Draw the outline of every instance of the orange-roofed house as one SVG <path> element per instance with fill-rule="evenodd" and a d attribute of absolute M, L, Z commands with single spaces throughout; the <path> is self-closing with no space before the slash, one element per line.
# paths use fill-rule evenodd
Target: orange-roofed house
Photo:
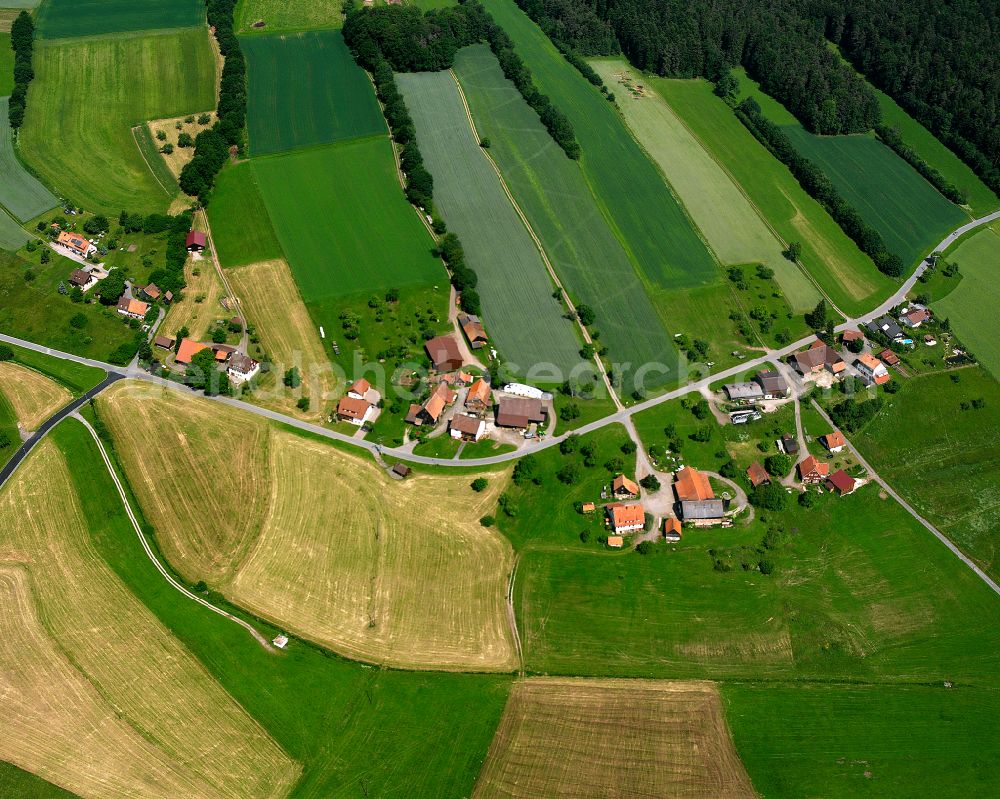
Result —
<path fill-rule="evenodd" d="M 363 399 L 348 396 L 344 396 L 338 403 L 337 416 L 341 420 L 349 422 L 356 426 L 363 426 L 371 417 L 375 406 L 373 406 Z"/>
<path fill-rule="evenodd" d="M 885 348 L 876 355 L 887 367 L 897 366 L 900 362 L 899 356 L 889 348 Z"/>
<path fill-rule="evenodd" d="M 866 378 L 869 382 L 873 382 L 877 385 L 881 385 L 887 382 L 891 379 L 886 366 L 880 360 L 868 353 L 864 353 L 859 356 L 854 365 L 862 376 Z"/>
<path fill-rule="evenodd" d="M 183 364 L 189 364 L 197 353 L 210 347 L 209 346 L 185 337 L 181 342 L 176 353 L 175 362 Z"/>
<path fill-rule="evenodd" d="M 826 488 L 832 492 L 836 493 L 840 496 L 844 496 L 853 492 L 857 485 L 855 479 L 842 469 L 833 473 L 826 481 Z"/>
<path fill-rule="evenodd" d="M 818 460 L 814 456 L 810 455 L 798 464 L 799 475 L 802 482 L 808 484 L 817 484 L 823 482 L 829 474 L 829 465 Z"/>
<path fill-rule="evenodd" d="M 612 492 L 615 497 L 622 498 L 630 498 L 638 496 L 640 492 L 639 487 L 635 482 L 623 475 L 619 475 L 613 479 L 612 488 Z"/>
<path fill-rule="evenodd" d="M 487 411 L 491 404 L 491 392 L 489 384 L 482 379 L 478 379 L 468 390 L 465 405 L 466 409 L 475 413 L 483 413 Z"/>
<path fill-rule="evenodd" d="M 643 529 L 645 522 L 645 514 L 643 505 L 639 503 L 628 504 L 620 503 L 615 503 L 605 506 L 608 517 L 608 521 L 613 531 L 619 534 Z"/>
<path fill-rule="evenodd" d="M 770 483 L 770 477 L 762 465 L 758 462 L 753 462 L 746 471 L 749 481 L 754 488 L 766 484 Z"/>
<path fill-rule="evenodd" d="M 135 299 L 131 299 L 123 296 L 119 300 L 117 307 L 118 313 L 127 317 L 140 320 L 144 319 L 149 307 L 147 303 Z"/>
<path fill-rule="evenodd" d="M 820 437 L 820 441 L 830 452 L 835 453 L 840 452 L 846 445 L 846 440 L 841 431 L 835 431 Z"/>
<path fill-rule="evenodd" d="M 664 520 L 664 535 L 666 540 L 673 542 L 680 541 L 682 536 L 682 526 L 680 520 L 675 517 L 670 517 Z"/>
<path fill-rule="evenodd" d="M 369 382 L 366 379 L 362 378 L 355 381 L 347 390 L 347 395 L 355 399 L 364 399 L 371 386 Z"/>
<path fill-rule="evenodd" d="M 676 473 L 674 487 L 679 501 L 701 501 L 711 499 L 715 496 L 708 479 L 706 475 L 691 467 L 685 467 Z"/>
<path fill-rule="evenodd" d="M 97 247 L 91 243 L 85 236 L 71 231 L 63 231 L 58 234 L 57 243 L 67 249 L 74 254 L 84 258 L 93 252 L 96 252 Z"/>
<path fill-rule="evenodd" d="M 421 423 L 436 424 L 440 418 L 446 407 L 454 402 L 456 396 L 454 391 L 450 389 L 446 383 L 440 382 L 437 386 L 428 399 L 420 409 L 417 415 Z"/>

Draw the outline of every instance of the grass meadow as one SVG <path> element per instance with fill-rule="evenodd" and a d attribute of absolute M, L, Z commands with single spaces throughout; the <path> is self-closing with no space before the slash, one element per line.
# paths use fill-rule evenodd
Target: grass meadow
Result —
<path fill-rule="evenodd" d="M 14 219 L 7 214 L 1 207 L 0 210 L 0 250 L 4 250 L 15 251 L 28 242 L 30 238 Z"/>
<path fill-rule="evenodd" d="M 215 106 L 215 61 L 206 28 L 129 37 L 70 40 L 36 46 L 34 60 L 35 78 L 30 87 L 26 119 L 20 133 L 20 154 L 46 184 L 86 209 L 117 215 L 123 207 L 140 213 L 165 212 L 176 195 L 175 187 L 163 188 L 147 166 L 131 132 L 131 127 L 148 119 L 173 117 Z M 121 75 L 129 75 L 129 81 L 120 80 Z"/>
<path fill-rule="evenodd" d="M 200 660 L 203 666 L 249 714 L 258 720 L 289 756 L 302 765 L 302 777 L 289 795 L 295 799 L 355 799 L 360 791 L 373 796 L 425 799 L 469 796 L 506 701 L 510 678 L 503 676 L 403 672 L 366 667 L 334 657 L 295 638 L 280 657 L 266 652 L 241 628 L 194 603 L 182 600 L 163 580 L 141 550 L 89 435 L 72 420 L 58 426 L 54 437 L 67 458 L 88 520 L 94 548 L 139 600 Z M 268 637 L 280 630 L 258 621 L 254 622 Z M 129 491 L 134 510 L 140 507 Z"/>
<path fill-rule="evenodd" d="M 18 426 L 18 418 L 15 410 L 5 393 L 0 390 L 0 443 L 6 442 L 0 449 L 0 467 L 4 466 L 17 451 L 20 445 L 20 434 Z"/>
<path fill-rule="evenodd" d="M 510 0 L 488 0 L 483 4 L 514 41 L 518 52 L 532 72 L 536 84 L 571 121 L 583 152 L 580 167 L 599 205 L 647 284 L 664 288 L 685 288 L 713 281 L 719 275 L 714 260 L 657 169 L 637 143 L 611 104 L 570 65 L 541 30 Z"/>
<path fill-rule="evenodd" d="M 883 477 L 920 512 L 996 579 L 1000 579 L 1000 522 L 996 521 L 1000 502 L 1000 384 L 979 366 L 946 373 L 928 374 L 901 381 L 901 391 L 888 397 L 885 408 L 852 439 Z M 961 403 L 984 398 L 985 408 L 961 410 Z"/>
<path fill-rule="evenodd" d="M 198 0 L 111 0 L 46 0 L 39 6 L 36 23 L 40 37 L 47 39 L 57 39 L 160 29 L 172 29 L 204 25 L 205 12 L 203 3 Z"/>
<path fill-rule="evenodd" d="M 76 795 L 42 779 L 9 763 L 0 762 L 0 784 L 14 796 L 20 799 L 80 799 Z"/>
<path fill-rule="evenodd" d="M 486 45 L 465 48 L 458 52 L 454 69 L 470 107 L 479 135 L 490 139 L 490 151 L 514 197 L 532 225 L 556 271 L 575 304 L 586 303 L 595 310 L 602 343 L 608 347 L 610 360 L 640 364 L 655 361 L 676 364 L 677 352 L 657 310 L 669 319 L 669 309 L 655 309 L 632 263 L 608 223 L 579 165 L 567 159 L 510 81 L 505 79 L 494 56 Z"/>
<path fill-rule="evenodd" d="M 771 230 L 745 195 L 683 123 L 659 94 L 648 89 L 639 97 L 629 89 L 636 84 L 645 84 L 647 78 L 632 70 L 624 59 L 601 59 L 590 62 L 615 96 L 624 118 L 633 134 L 663 172 L 712 249 L 723 264 L 763 263 L 775 271 L 776 278 L 793 310 L 800 311 L 814 307 L 820 296 L 818 290 L 796 265 L 781 255 L 786 245 Z"/>
<path fill-rule="evenodd" d="M 13 361 L 46 376 L 68 389 L 74 396 L 78 396 L 102 382 L 106 376 L 105 372 L 101 369 L 58 358 L 14 345 L 7 345 L 14 353 Z"/>
<path fill-rule="evenodd" d="M 714 95 L 711 84 L 700 80 L 676 80 L 646 77 L 647 82 L 664 98 L 686 127 L 741 189 L 783 240 L 799 242 L 802 246 L 801 263 L 837 306 L 848 313 L 861 313 L 892 292 L 893 283 L 875 269 L 874 265 L 843 232 L 822 207 L 803 190 L 785 166 L 776 159 L 746 130 L 723 100 Z"/>
<path fill-rule="evenodd" d="M 23 166 L 14 151 L 13 140 L 8 118 L 8 97 L 0 98 L 0 179 L 0 205 L 22 222 L 32 219 L 57 205 L 58 199 L 32 175 Z"/>
<path fill-rule="evenodd" d="M 947 260 L 958 264 L 963 278 L 957 287 L 934 306 L 938 315 L 949 318 L 960 338 L 987 369 L 1000 381 L 1000 347 L 995 334 L 995 305 L 998 296 L 997 275 L 1000 268 L 1000 223 L 994 222 L 992 226 L 981 230 L 970 237 L 963 239 L 956 248 L 948 253 Z"/>
<path fill-rule="evenodd" d="M 207 211 L 212 230 L 214 246 L 223 268 L 256 263 L 281 258 L 284 254 L 263 201 L 257 175 L 251 162 L 242 162 L 235 165 L 228 165 L 218 176 Z"/>
<path fill-rule="evenodd" d="M 0 31 L 0 97 L 5 97 L 9 95 L 13 89 L 14 85 L 13 80 L 13 67 L 14 61 L 13 52 L 11 48 L 11 41 L 9 32 Z"/>
<path fill-rule="evenodd" d="M 344 0 L 240 0 L 236 10 L 236 29 L 241 33 L 271 32 L 288 30 L 299 31 L 320 28 L 340 28 L 343 21 L 341 9 Z M 260 22 L 266 23 L 261 29 L 253 26 Z"/>
<path fill-rule="evenodd" d="M 494 344 L 514 370 L 521 374 L 536 364 L 551 363 L 567 374 L 581 361 L 579 351 L 582 343 L 574 323 L 563 318 L 563 304 L 552 296 L 554 286 L 536 245 L 508 197 L 497 174 L 473 133 L 457 83 L 450 72 L 399 74 L 396 79 L 415 124 L 422 154 L 435 182 L 435 204 L 450 229 L 460 236 L 469 265 L 478 273 L 478 288 L 483 304 L 483 316 Z"/>
<path fill-rule="evenodd" d="M 247 121 L 251 154 L 264 155 L 386 132 L 387 128 L 367 74 L 355 62 L 338 30 L 248 37 L 241 44 L 248 63 L 249 84 Z"/>

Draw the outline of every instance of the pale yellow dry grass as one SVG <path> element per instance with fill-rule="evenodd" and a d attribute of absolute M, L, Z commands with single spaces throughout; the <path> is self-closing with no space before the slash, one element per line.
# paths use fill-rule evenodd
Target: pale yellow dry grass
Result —
<path fill-rule="evenodd" d="M 197 121 L 201 113 L 194 114 L 194 122 L 185 122 L 187 116 L 162 119 L 148 121 L 147 126 L 158 150 L 168 143 L 173 145 L 173 151 L 169 154 L 159 152 L 161 157 L 174 177 L 179 178 L 182 168 L 193 159 L 195 146 L 182 148 L 178 146 L 178 139 L 181 133 L 188 133 L 194 140 L 200 132 L 211 127 L 215 122 L 217 117 L 214 110 L 210 112 L 210 121 L 203 125 Z M 162 132 L 167 137 L 164 141 L 157 138 L 158 132 Z M 213 44 L 213 49 L 217 50 L 214 37 L 209 37 Z"/>
<path fill-rule="evenodd" d="M 39 445 L 0 497 L 0 741 L 0 757 L 86 798 L 129 797 L 231 799 L 286 796 L 300 769 L 171 634 L 122 584 L 93 548 L 65 459 L 48 439 Z"/>
<path fill-rule="evenodd" d="M 194 400 L 174 391 L 123 380 L 98 397 L 99 413 L 113 433 L 117 450 L 148 520 L 155 527 L 163 554 L 182 575 L 191 581 L 204 580 L 213 585 L 228 577 L 245 556 L 257 536 L 266 510 L 270 486 L 268 455 L 268 426 L 261 418 L 203 400 Z"/>
<path fill-rule="evenodd" d="M 507 475 L 492 475 L 490 489 L 477 495 L 469 486 L 472 477 L 417 475 L 403 482 L 392 480 L 371 461 L 275 428 L 245 411 L 170 390 L 145 388 L 124 380 L 99 397 L 98 409 L 113 433 L 120 458 L 167 558 L 190 580 L 204 580 L 242 606 L 330 649 L 358 659 L 411 668 L 507 670 L 516 664 L 506 610 L 505 589 L 514 554 L 506 538 L 480 525 L 478 519 L 492 510 Z"/>
<path fill-rule="evenodd" d="M 303 394 L 313 400 L 310 410 L 305 416 L 318 420 L 324 416 L 328 401 L 336 398 L 336 382 L 317 330 L 306 308 L 286 262 L 278 259 L 232 269 L 227 272 L 233 290 L 238 296 L 249 323 L 253 324 L 265 353 L 274 365 L 273 372 L 279 375 L 292 366 L 298 366 L 303 377 Z M 302 415 L 295 407 L 295 400 L 286 392 L 283 398 L 272 398 L 269 404 L 276 405 L 286 412 Z"/>
<path fill-rule="evenodd" d="M 185 275 L 186 287 L 183 292 L 183 299 L 176 299 L 170 306 L 159 330 L 162 334 L 173 336 L 183 327 L 188 327 L 190 337 L 199 340 L 206 338 L 208 330 L 217 320 L 230 318 L 232 314 L 224 309 L 219 300 L 225 296 L 225 290 L 220 280 L 210 257 L 197 258 L 189 257 L 185 265 Z"/>
<path fill-rule="evenodd" d="M 67 389 L 39 372 L 12 362 L 0 362 L 0 389 L 11 404 L 18 422 L 24 430 L 31 431 L 37 430 L 46 419 L 71 401 L 72 395 Z"/>
<path fill-rule="evenodd" d="M 697 799 L 752 799 L 756 795 L 731 739 L 717 689 L 712 683 L 627 680 L 529 679 L 515 683 L 474 792 L 476 799 L 533 799 L 558 796 L 579 799 L 658 799 L 662 797 L 689 797 Z"/>
<path fill-rule="evenodd" d="M 505 591 L 514 552 L 507 540 L 480 525 L 478 519 L 492 511 L 505 479 L 494 476 L 489 489 L 478 495 L 469 488 L 469 476 L 415 476 L 403 482 L 392 480 L 372 462 L 277 429 L 271 437 L 272 481 L 270 507 L 260 536 L 247 561 L 223 591 L 234 601 L 336 651 L 359 659 L 412 668 L 499 670 L 514 668 L 514 651 L 506 614 Z"/>

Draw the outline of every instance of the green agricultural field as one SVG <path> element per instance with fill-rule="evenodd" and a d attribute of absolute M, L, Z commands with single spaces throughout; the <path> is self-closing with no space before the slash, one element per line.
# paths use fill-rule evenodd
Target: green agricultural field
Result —
<path fill-rule="evenodd" d="M 783 678 L 891 682 L 994 681 L 1000 658 L 1000 603 L 978 577 L 895 503 L 880 498 L 877 489 L 868 485 L 845 499 L 824 494 L 818 506 L 806 510 L 793 501 L 781 514 L 769 514 L 746 527 L 700 531 L 686 528 L 683 543 L 656 545 L 652 554 L 611 553 L 592 543 L 590 553 L 571 550 L 578 528 L 565 530 L 562 545 L 525 551 L 518 566 L 515 600 L 527 670 L 535 672 L 641 677 L 767 679 Z M 765 576 L 756 567 L 766 560 L 774 570 Z"/>
<path fill-rule="evenodd" d="M 782 255 L 786 245 L 770 229 L 746 196 L 685 126 L 660 95 L 644 86 L 647 78 L 632 70 L 624 59 L 602 59 L 590 62 L 612 92 L 630 129 L 664 174 L 721 262 L 725 264 L 763 263 L 775 271 L 776 277 L 794 311 L 801 311 L 813 307 L 820 298 L 819 292 L 799 268 Z"/>
<path fill-rule="evenodd" d="M 850 314 L 861 314 L 893 292 L 893 282 L 878 272 L 872 263 L 843 232 L 822 207 L 803 190 L 788 170 L 763 147 L 744 127 L 725 103 L 713 93 L 711 84 L 701 80 L 646 79 L 660 93 L 687 128 L 730 176 L 784 241 L 799 241 L 802 247 L 801 261 L 812 277 L 839 308 Z"/>
<path fill-rule="evenodd" d="M 10 35 L 6 32 L 0 32 L 0 97 L 9 95 L 13 88 L 13 65 L 14 61 Z"/>
<path fill-rule="evenodd" d="M 979 367 L 956 370 L 950 374 L 938 373 L 903 380 L 900 392 L 888 397 L 885 408 L 853 440 L 887 482 L 996 579 L 1000 579 L 1000 523 L 997 515 L 1000 508 L 1000 384 Z M 985 400 L 985 408 L 962 410 L 962 404 L 978 399 Z"/>
<path fill-rule="evenodd" d="M 485 7 L 514 40 L 518 52 L 532 72 L 537 85 L 571 121 L 583 152 L 580 167 L 602 210 L 648 285 L 665 288 L 685 288 L 716 280 L 718 272 L 713 259 L 657 169 L 641 149 L 611 104 L 566 61 L 542 31 L 510 0 L 486 0 Z"/>
<path fill-rule="evenodd" d="M 14 362 L 30 368 L 50 378 L 66 388 L 75 396 L 79 396 L 102 382 L 107 374 L 101 369 L 27 349 L 14 345 L 7 345 L 14 351 Z"/>
<path fill-rule="evenodd" d="M 1000 209 L 1000 200 L 975 174 L 964 162 L 885 93 L 872 87 L 877 97 L 885 124 L 895 127 L 899 130 L 904 142 L 914 149 L 922 158 L 967 195 L 967 203 L 976 217 Z"/>
<path fill-rule="evenodd" d="M 142 551 L 88 433 L 72 420 L 59 425 L 53 435 L 71 468 L 96 549 L 129 589 L 166 625 L 247 712 L 259 721 L 289 756 L 303 765 L 303 775 L 291 794 L 298 799 L 354 799 L 361 790 L 372 796 L 403 796 L 427 799 L 469 796 L 501 715 L 510 684 L 510 676 L 402 672 L 363 666 L 337 658 L 294 638 L 281 658 L 264 651 L 242 628 L 182 598 L 162 580 Z M 268 625 L 254 622 L 269 637 L 280 632 Z"/>
<path fill-rule="evenodd" d="M 114 33 L 160 29 L 173 29 L 203 25 L 205 20 L 204 4 L 199 0 L 112 0 L 46 0 L 39 8 L 37 15 L 37 24 L 39 35 L 47 39 L 93 36 Z"/>
<path fill-rule="evenodd" d="M 212 229 L 213 242 L 223 267 L 251 264 L 283 257 L 283 251 L 278 241 L 262 198 L 255 170 L 251 163 L 245 162 L 224 169 L 217 178 L 207 210 Z"/>
<path fill-rule="evenodd" d="M 4 466 L 16 452 L 20 445 L 20 435 L 17 416 L 7 397 L 0 390 L 0 467 Z"/>
<path fill-rule="evenodd" d="M 995 304 L 998 298 L 997 274 L 1000 269 L 1000 223 L 994 223 L 991 227 L 980 231 L 962 241 L 959 246 L 948 254 L 947 259 L 960 265 L 962 279 L 958 286 L 934 306 L 937 313 L 950 319 L 958 335 L 987 369 L 1000 380 L 1000 345 L 995 334 L 996 328 Z"/>
<path fill-rule="evenodd" d="M 366 74 L 354 61 L 339 31 L 318 31 L 284 35 L 247 37 L 242 43 L 249 71 L 248 126 L 251 153 L 261 155 L 381 133 L 387 130 L 371 84 Z"/>
<path fill-rule="evenodd" d="M 123 208 L 144 213 L 166 211 L 177 192 L 164 189 L 147 166 L 131 132 L 131 127 L 145 120 L 178 116 L 215 106 L 215 61 L 206 28 L 141 36 L 60 41 L 36 47 L 34 59 L 35 78 L 29 89 L 27 115 L 20 136 L 21 156 L 42 180 L 86 209 L 117 214 Z"/>
<path fill-rule="evenodd" d="M 755 97 L 767 118 L 782 128 L 800 154 L 816 163 L 830 179 L 847 202 L 854 206 L 864 220 L 880 233 L 890 251 L 899 255 L 908 269 L 919 261 L 948 233 L 969 220 L 968 214 L 941 195 L 908 164 L 872 135 L 818 136 L 809 133 L 776 99 L 766 96 L 742 70 L 737 70 L 742 93 Z"/>
<path fill-rule="evenodd" d="M 15 251 L 24 245 L 30 238 L 26 232 L 0 207 L 0 249 Z"/>
<path fill-rule="evenodd" d="M 283 31 L 300 31 L 321 28 L 340 28 L 343 22 L 342 10 L 343 0 L 240 0 L 236 10 L 236 28 L 241 33 L 247 33 Z M 253 27 L 261 22 L 266 23 L 262 26 Z"/>
<path fill-rule="evenodd" d="M 564 375 L 568 375 L 581 360 L 579 353 L 581 344 L 574 323 L 563 318 L 563 305 L 552 296 L 554 287 L 538 249 L 503 188 L 501 181 L 473 134 L 458 85 L 450 72 L 398 74 L 396 80 L 416 125 L 418 140 L 428 169 L 434 177 L 434 197 L 437 208 L 452 231 L 460 236 L 469 266 L 477 272 L 484 319 L 494 344 L 517 375 L 530 375 L 535 365 L 552 364 Z"/>
<path fill-rule="evenodd" d="M 78 799 L 77 795 L 64 790 L 28 772 L 24 771 L 9 763 L 0 762 L 0 783 L 10 795 L 19 799 Z"/>
<path fill-rule="evenodd" d="M 905 799 L 930 793 L 942 799 L 995 795 L 1000 791 L 1000 777 L 992 765 L 1000 743 L 996 734 L 997 692 L 992 688 L 965 685 L 949 691 L 940 684 L 892 687 L 867 685 L 797 685 L 768 683 L 722 684 L 726 715 L 736 748 L 758 794 L 773 799 L 796 799 L 805 796 L 845 799 L 868 796 L 884 799 Z"/>
<path fill-rule="evenodd" d="M 58 202 L 57 198 L 26 170 L 14 152 L 13 143 L 8 117 L 8 98 L 0 98 L 0 179 L 0 204 L 21 221 L 27 221 L 56 206 Z"/>
<path fill-rule="evenodd" d="M 590 305 L 597 315 L 596 324 L 611 361 L 637 365 L 659 361 L 676 368 L 677 351 L 623 248 L 611 230 L 579 166 L 565 157 L 515 88 L 501 73 L 498 63 L 486 45 L 463 48 L 457 55 L 454 69 L 470 107 L 479 135 L 490 139 L 490 155 L 496 161 L 509 188 L 534 229 L 573 301 Z M 677 375 L 651 375 L 649 387 L 672 381 Z M 666 319 L 670 321 L 669 309 L 660 308 Z M 632 373 L 626 371 L 626 386 L 630 385 Z"/>

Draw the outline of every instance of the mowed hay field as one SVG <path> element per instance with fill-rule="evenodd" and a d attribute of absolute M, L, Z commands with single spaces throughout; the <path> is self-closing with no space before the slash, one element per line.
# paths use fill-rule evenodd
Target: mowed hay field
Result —
<path fill-rule="evenodd" d="M 387 128 L 369 78 L 353 59 L 339 30 L 247 37 L 240 42 L 248 63 L 249 84 L 248 105 L 248 126 L 251 154 L 262 155 L 386 132 Z"/>
<path fill-rule="evenodd" d="M 402 483 L 391 480 L 374 464 L 324 444 L 273 429 L 260 418 L 214 403 L 125 384 L 102 395 L 97 407 L 115 436 L 116 448 L 167 558 L 190 580 L 201 580 L 261 616 L 333 650 L 360 659 L 404 667 L 506 671 L 516 665 L 504 597 L 514 552 L 503 536 L 480 525 L 478 519 L 491 511 L 505 482 L 504 474 L 494 474 L 489 491 L 477 494 L 468 487 L 472 477 L 416 476 Z M 239 519 L 224 509 L 243 507 Z M 237 435 L 242 439 L 236 449 L 228 443 Z"/>
<path fill-rule="evenodd" d="M 474 135 L 458 85 L 450 72 L 400 74 L 395 77 L 415 124 L 421 151 L 435 182 L 435 202 L 448 227 L 460 237 L 468 263 L 479 275 L 477 289 L 482 298 L 484 318 L 494 344 L 518 374 L 536 364 L 553 363 L 567 375 L 581 361 L 579 350 L 581 345 L 574 323 L 563 318 L 563 305 L 551 297 L 554 287 L 538 249 L 509 199 L 497 174 Z"/>
<path fill-rule="evenodd" d="M 87 209 L 116 214 L 123 208 L 142 213 L 166 212 L 177 191 L 163 189 L 147 166 L 130 129 L 146 120 L 195 113 L 214 106 L 216 64 L 206 28 L 159 34 L 60 41 L 36 46 L 34 60 L 35 78 L 30 87 L 26 119 L 20 134 L 20 154 L 45 182 Z"/>
<path fill-rule="evenodd" d="M 430 254 L 435 243 L 402 194 L 388 137 L 378 136 L 285 155 L 256 159 L 252 162 L 267 210 L 306 304 L 338 296 L 411 285 L 447 285 L 447 275 L 440 261 Z M 324 325 L 330 331 L 340 326 L 335 316 Z"/>
<path fill-rule="evenodd" d="M 31 219 L 56 206 L 58 202 L 57 198 L 31 174 L 27 171 L 15 155 L 12 134 L 9 124 L 8 112 L 9 98 L 4 97 L 0 99 L 0 205 L 22 222 Z"/>
<path fill-rule="evenodd" d="M 958 286 L 933 307 L 938 315 L 949 318 L 960 339 L 990 372 L 1000 381 L 1000 343 L 997 339 L 995 306 L 1000 296 L 997 279 L 1000 274 L 1000 221 L 976 233 L 963 241 L 947 255 L 947 260 L 958 264 L 963 278 Z"/>
<path fill-rule="evenodd" d="M 343 18 L 341 10 L 343 4 L 342 0 L 243 0 L 237 5 L 236 20 L 237 30 L 244 33 L 261 31 L 265 32 L 287 30 L 305 30 L 315 28 L 333 28 L 342 26 Z M 252 27 L 259 22 L 265 22 L 264 26 L 260 29 Z"/>
<path fill-rule="evenodd" d="M 730 738 L 718 691 L 712 683 L 621 680 L 539 679 L 515 681 L 502 719 L 474 793 L 476 799 L 531 799 L 556 796 L 600 799 L 604 797 L 635 798 L 678 796 L 711 799 L 753 799 L 756 795 Z"/>
<path fill-rule="evenodd" d="M 217 178 L 210 202 L 206 209 L 212 229 L 214 247 L 223 267 L 230 267 L 281 258 L 283 253 L 260 193 L 256 174 L 251 163 L 243 162 L 225 167 Z"/>
<path fill-rule="evenodd" d="M 189 256 L 184 268 L 186 285 L 181 299 L 175 299 L 167 308 L 166 316 L 157 332 L 174 337 L 182 327 L 188 327 L 189 337 L 200 340 L 206 336 L 210 327 L 217 321 L 232 316 L 221 306 L 220 301 L 225 295 L 225 289 L 209 256 L 197 260 Z"/>
<path fill-rule="evenodd" d="M 702 80 L 677 80 L 645 77 L 646 81 L 662 96 L 690 132 L 715 159 L 785 241 L 798 241 L 802 246 L 801 262 L 828 296 L 846 313 L 861 313 L 893 292 L 893 282 L 878 272 L 874 265 L 843 232 L 822 207 L 805 192 L 787 169 L 749 133 L 722 99 L 714 95 L 711 84 Z"/>
<path fill-rule="evenodd" d="M 484 5 L 515 42 L 517 52 L 531 70 L 536 84 L 571 121 L 583 153 L 580 166 L 599 204 L 647 283 L 662 288 L 685 288 L 715 281 L 718 276 L 718 267 L 656 167 L 641 149 L 613 107 L 559 52 L 537 25 L 511 0 L 486 0 Z"/>
<path fill-rule="evenodd" d="M 0 362 L 0 390 L 10 403 L 21 426 L 26 430 L 34 431 L 52 414 L 70 402 L 72 396 L 66 388 L 40 373 L 13 362 Z"/>
<path fill-rule="evenodd" d="M 39 7 L 37 14 L 37 25 L 40 36 L 47 39 L 57 39 L 67 37 L 79 37 L 144 30 L 181 28 L 202 25 L 205 20 L 204 4 L 198 0 L 102 0 L 45 0 Z"/>
<path fill-rule="evenodd" d="M 599 59 L 590 63 L 615 95 L 617 104 L 634 135 L 661 169 L 722 264 L 762 263 L 774 270 L 776 279 L 792 309 L 798 311 L 813 307 L 820 297 L 818 290 L 798 268 L 782 255 L 785 246 L 768 227 L 757 211 L 740 189 L 690 132 L 657 92 L 649 88 L 646 77 L 632 70 L 624 59 Z"/>
<path fill-rule="evenodd" d="M 901 390 L 888 398 L 883 410 L 852 439 L 886 480 L 995 579 L 1000 579 L 1000 387 L 992 375 L 978 367 L 956 371 L 957 383 L 947 374 L 928 374 L 901 381 Z M 984 398 L 984 408 L 961 411 L 960 404 Z M 968 301 L 983 301 L 982 293 Z M 966 275 L 959 288 L 970 279 Z"/>
<path fill-rule="evenodd" d="M 490 152 L 511 191 L 541 241 L 548 256 L 574 302 L 589 304 L 596 311 L 601 338 L 615 361 L 640 364 L 657 360 L 676 365 L 677 351 L 623 247 L 609 226 L 579 165 L 567 158 L 510 81 L 503 76 L 496 58 L 485 44 L 460 49 L 454 68 L 480 136 L 490 138 Z"/>
<path fill-rule="evenodd" d="M 287 263 L 282 260 L 273 260 L 237 268 L 228 272 L 228 278 L 241 303 L 241 307 L 250 323 L 254 326 L 263 348 L 273 365 L 271 370 L 279 374 L 294 365 L 299 367 L 308 396 L 320 399 L 333 397 L 336 382 L 315 325 L 309 315 L 293 279 Z M 320 402 L 313 405 L 314 416 L 325 410 Z M 294 408 L 294 402 L 289 396 L 285 403 Z"/>
<path fill-rule="evenodd" d="M 124 586 L 93 549 L 82 510 L 65 459 L 51 440 L 43 441 L 0 496 L 0 665 L 7 689 L 0 696 L 5 732 L 0 738 L 0 758 L 84 797 L 284 797 L 300 770 L 185 649 Z"/>

